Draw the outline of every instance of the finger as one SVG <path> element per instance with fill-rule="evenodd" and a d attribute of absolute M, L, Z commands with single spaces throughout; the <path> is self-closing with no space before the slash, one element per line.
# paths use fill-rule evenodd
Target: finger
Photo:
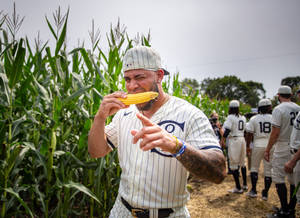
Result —
<path fill-rule="evenodd" d="M 126 93 L 122 91 L 117 91 L 109 95 L 107 95 L 108 97 L 119 98 L 126 98 L 127 97 L 127 93 Z"/>
<path fill-rule="evenodd" d="M 145 134 L 142 141 L 140 143 L 140 148 L 145 151 L 150 149 L 154 147 L 159 147 L 159 145 L 157 143 L 158 140 L 162 139 L 162 134 L 159 132 L 154 132 L 156 133 L 149 134 Z"/>
<path fill-rule="evenodd" d="M 153 126 L 154 124 L 145 116 L 140 113 L 137 113 L 136 115 L 138 119 L 140 119 L 144 126 Z"/>
<path fill-rule="evenodd" d="M 162 145 L 163 140 L 160 138 L 158 138 L 155 140 L 150 141 L 152 142 L 146 143 L 141 144 L 143 145 L 142 147 L 141 145 L 140 143 L 140 147 L 143 151 L 147 151 L 153 149 L 151 148 L 160 147 L 161 143 Z"/>
<path fill-rule="evenodd" d="M 139 131 L 135 132 L 135 134 L 133 138 L 133 142 L 134 144 L 137 143 L 138 140 L 144 138 L 145 135 L 147 134 L 151 134 L 155 132 L 157 132 L 161 130 L 159 127 L 153 126 L 155 127 L 144 127 Z"/>
<path fill-rule="evenodd" d="M 138 131 L 139 130 L 134 130 L 136 129 L 132 130 L 131 129 L 131 133 L 134 137 Z"/>

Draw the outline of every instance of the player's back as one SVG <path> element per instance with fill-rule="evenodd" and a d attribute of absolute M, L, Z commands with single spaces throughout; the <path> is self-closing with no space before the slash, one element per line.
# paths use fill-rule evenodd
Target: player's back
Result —
<path fill-rule="evenodd" d="M 272 115 L 272 125 L 280 128 L 280 133 L 278 137 L 277 141 L 282 142 L 289 142 L 292 129 L 293 123 L 297 115 L 300 110 L 300 106 L 292 102 L 282 102 L 282 103 L 274 108 Z"/>
<path fill-rule="evenodd" d="M 230 114 L 227 118 L 224 124 L 224 128 L 227 129 L 231 130 L 230 131 L 229 137 L 245 136 L 244 135 L 245 127 L 246 123 L 246 119 L 244 116 L 240 115 L 236 115 Z"/>
<path fill-rule="evenodd" d="M 250 120 L 247 126 L 247 131 L 253 133 L 254 137 L 254 143 L 263 145 L 263 147 L 266 147 L 268 140 L 269 139 L 272 127 L 271 128 L 272 116 L 271 114 L 258 114 L 253 117 Z"/>

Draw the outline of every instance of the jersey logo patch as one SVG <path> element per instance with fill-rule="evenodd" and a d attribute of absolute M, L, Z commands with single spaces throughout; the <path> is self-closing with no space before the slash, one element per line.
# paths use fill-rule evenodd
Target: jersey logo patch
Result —
<path fill-rule="evenodd" d="M 162 122 L 158 123 L 159 126 L 163 126 L 164 124 L 164 129 L 169 133 L 173 133 L 175 130 L 175 126 L 179 126 L 182 131 L 184 131 L 184 128 L 185 122 L 180 123 L 172 120 L 166 120 L 164 121 L 160 121 Z"/>
<path fill-rule="evenodd" d="M 132 111 L 126 112 L 125 110 L 124 115 L 125 116 L 126 116 L 132 113 Z"/>

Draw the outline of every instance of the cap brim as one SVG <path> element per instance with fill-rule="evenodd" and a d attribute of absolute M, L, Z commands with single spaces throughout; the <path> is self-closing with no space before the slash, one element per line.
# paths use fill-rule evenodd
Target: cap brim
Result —
<path fill-rule="evenodd" d="M 163 68 L 161 69 L 164 71 L 164 75 L 170 75 L 170 73 L 166 70 Z"/>

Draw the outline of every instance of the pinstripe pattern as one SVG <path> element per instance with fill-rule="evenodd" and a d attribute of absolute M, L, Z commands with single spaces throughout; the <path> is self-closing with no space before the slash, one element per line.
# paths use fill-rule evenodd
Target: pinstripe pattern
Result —
<path fill-rule="evenodd" d="M 119 194 L 133 206 L 143 208 L 168 208 L 181 207 L 185 205 L 189 198 L 189 194 L 186 188 L 188 173 L 184 167 L 174 158 L 164 157 L 156 153 L 149 151 L 145 152 L 140 149 L 138 144 L 132 144 L 132 137 L 130 133 L 130 129 L 142 129 L 142 124 L 136 117 L 137 110 L 135 106 L 131 106 L 128 108 L 120 111 L 114 116 L 113 120 L 106 128 L 106 134 L 108 138 L 118 150 L 119 160 L 122 171 Z M 217 139 L 206 116 L 198 109 L 194 106 L 183 100 L 172 96 L 167 103 L 166 103 L 152 116 L 151 121 L 156 124 L 161 123 L 161 127 L 198 149 L 206 148 L 219 149 L 220 147 Z"/>

